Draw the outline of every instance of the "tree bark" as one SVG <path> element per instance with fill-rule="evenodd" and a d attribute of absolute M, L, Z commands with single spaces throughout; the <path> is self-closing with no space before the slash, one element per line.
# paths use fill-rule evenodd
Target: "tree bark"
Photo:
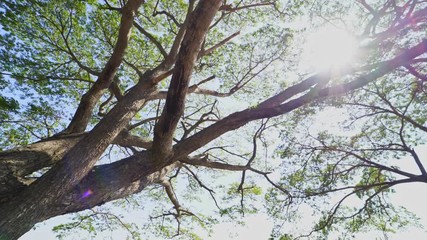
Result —
<path fill-rule="evenodd" d="M 31 179 L 24 178 L 28 175 L 43 168 L 51 166 L 62 158 L 78 141 L 82 139 L 82 135 L 67 137 L 56 139 L 49 139 L 31 144 L 27 146 L 17 148 L 4 152 L 0 152 L 0 204 L 6 201 L 18 193 L 18 192 L 31 183 Z"/>
<path fill-rule="evenodd" d="M 88 92 L 83 95 L 80 103 L 68 127 L 64 131 L 65 134 L 74 133 L 79 133 L 84 132 L 90 119 L 93 109 L 103 94 L 104 90 L 110 86 L 124 57 L 126 48 L 127 48 L 135 15 L 138 9 L 143 2 L 142 0 L 129 0 L 123 8 L 119 31 L 118 39 L 114 48 L 113 52 L 94 85 L 90 88 Z"/>

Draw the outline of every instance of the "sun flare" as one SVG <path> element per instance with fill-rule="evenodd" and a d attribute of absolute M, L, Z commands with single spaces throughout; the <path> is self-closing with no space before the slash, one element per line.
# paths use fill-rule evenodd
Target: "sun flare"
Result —
<path fill-rule="evenodd" d="M 340 29 L 332 27 L 323 27 L 308 35 L 304 49 L 302 64 L 304 68 L 308 68 L 317 71 L 325 70 L 330 68 L 339 69 L 351 63 L 355 58 L 357 52 L 358 46 L 356 39 L 348 33 Z"/>

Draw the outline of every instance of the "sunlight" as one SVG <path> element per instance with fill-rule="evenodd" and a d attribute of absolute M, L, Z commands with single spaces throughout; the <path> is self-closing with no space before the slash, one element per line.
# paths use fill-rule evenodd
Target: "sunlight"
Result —
<path fill-rule="evenodd" d="M 339 69 L 349 64 L 354 59 L 357 52 L 358 46 L 356 39 L 346 32 L 340 29 L 330 26 L 332 27 L 324 27 L 319 29 L 308 36 L 303 52 L 303 57 L 301 63 L 302 67 L 317 71 L 325 70 L 330 68 L 335 69 Z"/>

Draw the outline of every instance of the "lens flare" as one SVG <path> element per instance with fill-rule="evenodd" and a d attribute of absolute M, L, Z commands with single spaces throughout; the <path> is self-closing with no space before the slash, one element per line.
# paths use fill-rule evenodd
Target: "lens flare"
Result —
<path fill-rule="evenodd" d="M 93 194 L 92 190 L 90 189 L 89 189 L 85 192 L 84 192 L 81 198 L 83 199 L 88 197 Z"/>

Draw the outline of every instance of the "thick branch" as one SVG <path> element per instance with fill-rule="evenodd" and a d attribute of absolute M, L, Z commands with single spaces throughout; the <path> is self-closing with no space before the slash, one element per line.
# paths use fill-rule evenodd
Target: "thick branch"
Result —
<path fill-rule="evenodd" d="M 21 188 L 26 185 L 26 176 L 45 167 L 50 166 L 61 159 L 67 151 L 69 151 L 78 141 L 82 139 L 83 135 L 79 135 L 75 136 L 72 136 L 65 138 L 42 141 L 26 146 L 6 151 L 0 153 L 0 203 L 5 201 L 6 198 L 9 198 Z"/>
<path fill-rule="evenodd" d="M 137 147 L 147 149 L 151 148 L 152 144 L 153 143 L 149 140 L 143 139 L 142 137 L 134 136 L 136 135 L 132 135 L 127 131 L 125 130 L 121 132 L 112 143 L 117 144 L 123 147 Z"/>
<path fill-rule="evenodd" d="M 176 168 L 180 164 L 174 164 L 160 168 L 152 164 L 146 153 L 141 153 L 110 164 L 97 166 L 79 183 L 78 187 L 62 198 L 60 202 L 53 210 L 50 217 L 62 214 L 84 210 L 100 205 L 113 200 L 122 198 L 141 191 L 147 186 L 159 181 Z"/>
<path fill-rule="evenodd" d="M 165 60 L 165 65 L 167 66 L 171 66 L 175 63 L 180 47 L 181 42 L 183 39 L 187 29 L 191 15 L 192 11 L 193 11 L 194 5 L 195 0 L 190 0 L 188 5 L 186 17 L 178 32 L 172 45 L 169 53 L 167 58 Z"/>
<path fill-rule="evenodd" d="M 159 121 L 156 125 L 155 128 L 153 144 L 153 152 L 160 155 L 168 154 L 168 152 L 172 147 L 173 134 L 176 128 L 178 122 L 184 110 L 184 105 L 188 87 L 193 68 L 205 36 L 211 22 L 220 5 L 221 1 L 216 0 L 214 1 L 200 1 L 189 20 L 189 24 L 180 49 L 169 88 L 164 108 Z"/>
<path fill-rule="evenodd" d="M 26 146 L 13 149 L 6 151 L 0 153 L 0 203 L 11 197 L 21 190 L 21 188 L 27 186 L 29 181 L 26 176 L 34 172 L 53 165 L 57 162 L 62 159 L 65 154 L 76 144 L 88 134 L 84 133 L 57 138 L 46 139 Z M 125 147 L 136 147 L 148 149 L 151 147 L 151 141 L 148 141 L 140 137 L 129 134 L 125 129 L 114 139 L 112 143 Z"/>
<path fill-rule="evenodd" d="M 96 82 L 87 93 L 84 94 L 78 107 L 68 127 L 64 131 L 64 133 L 78 133 L 83 132 L 86 128 L 93 110 L 96 104 L 101 97 L 105 89 L 109 87 L 123 59 L 129 40 L 134 18 L 139 7 L 143 1 L 141 0 L 129 0 L 122 10 L 122 14 L 119 32 L 117 41 L 112 54 L 98 78 Z"/>

